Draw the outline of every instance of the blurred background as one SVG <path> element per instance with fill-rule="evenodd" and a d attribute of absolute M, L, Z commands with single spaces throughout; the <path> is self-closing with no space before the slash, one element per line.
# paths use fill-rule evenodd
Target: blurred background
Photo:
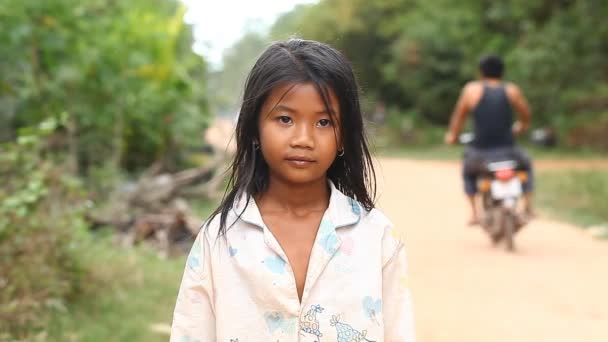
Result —
<path fill-rule="evenodd" d="M 412 172 L 433 178 L 427 170 L 444 168 L 436 177 L 446 180 L 444 188 L 431 181 L 419 189 L 405 183 L 402 190 L 416 195 L 412 202 L 384 191 L 380 203 L 394 217 L 404 210 L 414 216 L 417 200 L 437 210 L 445 192 L 454 198 L 442 223 L 413 217 L 395 218 L 411 236 L 412 287 L 420 315 L 417 321 L 420 341 L 533 341 L 542 340 L 607 341 L 608 337 L 608 297 L 605 267 L 608 257 L 608 159 L 608 2 L 600 0 L 465 0 L 459 1 L 435 0 L 205 1 L 147 0 L 0 0 L 0 180 L 0 341 L 166 341 L 185 256 L 202 220 L 210 213 L 223 193 L 226 165 L 234 148 L 230 141 L 245 77 L 259 53 L 273 40 L 297 37 L 328 42 L 351 59 L 363 92 L 363 105 L 369 133 L 386 183 Z M 476 78 L 478 58 L 491 52 L 504 56 L 507 80 L 517 82 L 530 102 L 533 114 L 532 129 L 519 140 L 539 166 L 537 200 L 542 219 L 521 236 L 522 251 L 516 258 L 492 251 L 482 238 L 461 227 L 467 210 L 460 189 L 458 164 L 463 148 L 443 146 L 443 135 L 463 84 Z M 493 316 L 483 304 L 495 297 L 496 286 L 479 283 L 491 264 L 470 266 L 481 258 L 489 258 L 513 276 L 531 280 L 537 290 L 553 295 L 537 302 L 537 295 L 496 301 L 495 311 L 521 300 L 530 307 L 515 307 L 502 316 Z M 445 268 L 474 267 L 478 272 L 464 282 L 466 301 L 457 304 L 479 310 L 469 316 L 445 307 L 457 293 L 438 287 L 434 292 L 432 282 L 445 283 Z M 434 224 L 455 234 L 436 246 L 423 231 Z M 528 329 L 507 328 L 505 321 L 527 316 Z M 549 289 L 568 278 L 580 286 Z M 541 259 L 543 263 L 529 270 L 535 277 L 517 273 Z M 434 258 L 441 257 L 470 256 L 443 264 Z M 585 292 L 588 301 L 573 297 L 562 303 L 565 293 L 576 295 Z M 494 317 L 503 323 L 496 325 L 479 322 Z M 601 290 L 579 287 L 587 283 L 603 286 Z M 547 240 L 547 236 L 561 236 L 562 240 Z M 599 262 L 603 268 L 584 268 Z"/>

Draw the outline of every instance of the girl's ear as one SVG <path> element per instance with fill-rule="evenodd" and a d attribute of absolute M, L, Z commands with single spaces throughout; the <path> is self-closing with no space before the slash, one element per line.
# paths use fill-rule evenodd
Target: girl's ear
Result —
<path fill-rule="evenodd" d="M 339 131 L 338 130 L 337 139 L 337 146 L 338 148 L 337 153 L 338 157 L 342 157 L 344 155 L 344 151 L 343 138 Z"/>
<path fill-rule="evenodd" d="M 340 151 L 344 151 L 343 139 L 342 132 L 342 127 L 338 127 L 340 126 L 336 127 L 335 127 L 334 131 L 338 153 L 340 153 Z"/>

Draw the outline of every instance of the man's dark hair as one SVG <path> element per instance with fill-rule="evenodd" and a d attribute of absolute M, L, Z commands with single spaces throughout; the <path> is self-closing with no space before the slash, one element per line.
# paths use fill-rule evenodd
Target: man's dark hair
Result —
<path fill-rule="evenodd" d="M 497 78 L 502 78 L 504 71 L 505 66 L 503 60 L 499 56 L 493 55 L 488 55 L 481 58 L 479 64 L 479 68 L 481 72 L 484 77 Z"/>

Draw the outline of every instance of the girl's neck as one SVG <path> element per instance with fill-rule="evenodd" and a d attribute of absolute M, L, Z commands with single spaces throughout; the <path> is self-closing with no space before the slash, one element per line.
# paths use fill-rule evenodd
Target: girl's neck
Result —
<path fill-rule="evenodd" d="M 330 192 L 326 177 L 312 183 L 297 185 L 280 180 L 270 176 L 268 188 L 263 194 L 258 195 L 256 199 L 258 206 L 274 211 L 274 210 L 297 212 L 326 210 L 329 204 Z"/>

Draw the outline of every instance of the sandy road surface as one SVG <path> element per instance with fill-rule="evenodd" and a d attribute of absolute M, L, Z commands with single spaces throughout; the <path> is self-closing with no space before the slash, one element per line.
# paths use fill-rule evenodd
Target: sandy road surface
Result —
<path fill-rule="evenodd" d="M 553 342 L 608 341 L 608 242 L 594 240 L 581 230 L 571 226 L 542 218 L 536 220 L 517 236 L 517 254 L 508 254 L 502 249 L 493 249 L 487 238 L 480 230 L 464 226 L 467 212 L 461 189 L 458 164 L 453 163 L 384 159 L 379 160 L 379 205 L 405 234 L 410 264 L 410 276 L 415 308 L 418 342 L 452 341 L 457 342 L 549 341 Z"/>

